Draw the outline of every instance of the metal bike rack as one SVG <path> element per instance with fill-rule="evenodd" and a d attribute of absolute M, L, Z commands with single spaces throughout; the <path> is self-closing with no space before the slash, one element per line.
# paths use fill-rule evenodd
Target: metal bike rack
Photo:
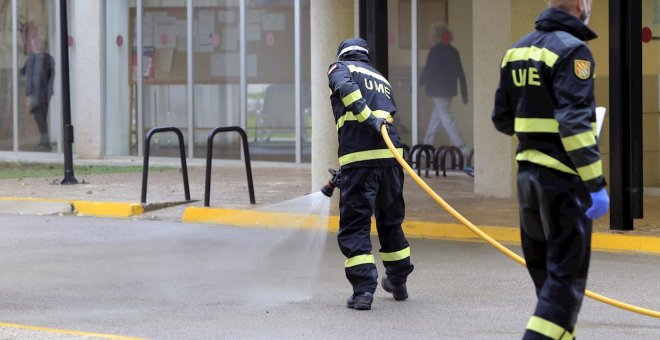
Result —
<path fill-rule="evenodd" d="M 407 161 L 409 165 L 413 162 L 409 161 L 410 155 L 410 146 L 409 146 L 406 144 L 402 143 L 403 153 L 402 158 Z"/>
<path fill-rule="evenodd" d="M 417 170 L 417 174 L 420 175 L 421 173 L 421 158 L 423 152 L 427 160 L 426 161 L 425 176 L 428 177 L 428 172 L 432 165 L 432 156 L 435 152 L 435 148 L 431 145 L 427 144 L 418 144 L 413 146 L 410 152 L 410 157 L 411 163 L 414 157 L 414 164 Z"/>
<path fill-rule="evenodd" d="M 439 176 L 439 170 L 442 170 L 443 174 L 443 177 L 446 177 L 446 156 L 450 154 L 451 164 L 451 170 L 458 170 L 463 169 L 464 165 L 463 155 L 461 151 L 458 147 L 454 146 L 446 146 L 442 145 L 435 153 L 434 160 L 434 167 L 436 171 L 436 176 Z"/>
<path fill-rule="evenodd" d="M 243 146 L 249 193 L 250 203 L 255 205 L 255 199 L 249 152 L 249 150 L 246 132 L 241 128 L 237 126 L 231 126 L 229 127 L 219 127 L 214 129 L 208 134 L 207 145 L 206 170 L 204 206 L 208 207 L 210 203 L 211 166 L 212 162 L 212 158 L 213 140 L 216 134 L 223 132 L 227 132 L 234 131 L 239 133 L 241 137 Z"/>
<path fill-rule="evenodd" d="M 142 184 L 141 203 L 146 203 L 149 159 L 150 151 L 150 142 L 153 135 L 163 132 L 174 132 L 178 138 L 180 155 L 184 186 L 185 198 L 186 201 L 190 201 L 189 183 L 188 176 L 183 136 L 180 130 L 175 127 L 161 127 L 157 128 L 152 128 L 147 134 L 145 140 Z"/>

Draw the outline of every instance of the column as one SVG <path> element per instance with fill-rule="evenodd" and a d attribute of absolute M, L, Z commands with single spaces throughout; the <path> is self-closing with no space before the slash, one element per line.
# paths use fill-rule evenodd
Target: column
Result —
<path fill-rule="evenodd" d="M 76 115 L 73 123 L 75 132 L 74 137 L 75 152 L 78 159 L 99 159 L 102 155 L 103 118 L 102 113 L 102 82 L 103 78 L 102 69 L 102 38 L 101 31 L 103 27 L 102 12 L 102 2 L 97 1 L 75 0 L 73 4 L 73 14 L 68 18 L 72 21 L 70 25 L 74 42 L 70 53 L 75 54 L 75 65 L 69 66 L 75 72 L 72 76 L 75 90 L 72 94 L 72 108 Z"/>
<path fill-rule="evenodd" d="M 318 191 L 330 178 L 327 168 L 338 168 L 338 159 L 337 154 L 338 144 L 337 133 L 330 103 L 327 76 L 328 67 L 336 58 L 337 47 L 342 40 L 355 36 L 354 27 L 354 0 L 339 0 L 337 1 L 310 1 L 311 41 L 311 78 L 312 88 L 311 92 L 312 122 L 312 156 L 311 165 L 312 173 L 311 188 L 312 192 Z"/>
<path fill-rule="evenodd" d="M 474 78 L 472 82 L 474 86 L 474 113 L 475 170 L 474 189 L 477 194 L 496 197 L 513 197 L 515 193 L 515 181 L 514 162 L 515 146 L 513 138 L 499 133 L 494 127 L 491 121 L 491 114 L 494 103 L 494 94 L 499 82 L 501 58 L 512 43 L 511 33 L 512 27 L 511 0 L 493 0 L 489 1 L 473 0 L 473 4 L 474 50 Z M 534 22 L 529 22 L 530 31 Z"/>

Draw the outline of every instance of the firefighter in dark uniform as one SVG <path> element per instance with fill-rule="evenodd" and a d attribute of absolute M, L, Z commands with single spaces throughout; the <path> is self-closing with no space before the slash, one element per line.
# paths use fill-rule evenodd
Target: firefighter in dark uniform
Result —
<path fill-rule="evenodd" d="M 353 288 L 353 293 L 347 303 L 347 307 L 362 310 L 370 309 L 377 283 L 378 276 L 370 238 L 371 218 L 374 213 L 381 247 L 379 251 L 386 271 L 382 284 L 384 289 L 393 295 L 396 300 L 405 300 L 408 296 L 406 285 L 407 276 L 414 270 L 410 260 L 410 249 L 401 227 L 405 211 L 403 192 L 403 170 L 387 147 L 380 132 L 381 126 L 386 124 L 391 140 L 401 154 L 403 145 L 395 128 L 389 122 L 397 110 L 389 82 L 371 65 L 366 41 L 360 38 L 346 39 L 338 46 L 337 61 L 330 66 L 328 72 L 331 102 L 338 132 L 339 146 L 338 152 L 341 178 L 340 195 L 340 224 L 338 236 L 339 248 L 346 257 L 345 273 Z"/>
<path fill-rule="evenodd" d="M 496 94 L 492 121 L 499 131 L 508 135 L 516 134 L 519 142 L 516 158 L 519 166 L 517 180 L 522 246 L 529 273 L 535 286 L 538 300 L 535 310 L 527 325 L 524 339 L 574 339 L 577 317 L 584 295 L 590 257 L 592 221 L 606 213 L 609 203 L 596 136 L 594 93 L 594 60 L 585 42 L 597 37 L 586 25 L 591 9 L 591 0 L 547 0 L 548 8 L 541 13 L 536 21 L 535 30 L 520 40 L 506 52 L 501 64 L 501 79 Z"/>

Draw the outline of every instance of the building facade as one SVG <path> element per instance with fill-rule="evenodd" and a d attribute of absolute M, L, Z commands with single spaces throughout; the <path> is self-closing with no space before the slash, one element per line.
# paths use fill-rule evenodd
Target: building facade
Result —
<path fill-rule="evenodd" d="M 311 163 L 315 187 L 327 180 L 326 168 L 336 166 L 336 134 L 328 98 L 326 71 L 335 56 L 337 44 L 346 37 L 359 35 L 358 0 L 321 1 L 303 0 L 111 0 L 100 1 L 68 0 L 70 73 L 75 158 L 142 157 L 145 136 L 152 127 L 175 126 L 183 132 L 187 157 L 205 158 L 208 134 L 218 126 L 240 126 L 247 132 L 252 160 L 300 163 Z M 399 110 L 395 123 L 405 143 L 412 146 L 423 141 L 434 104 L 419 83 L 430 49 L 438 40 L 438 27 L 445 27 L 452 33 L 452 44 L 459 53 L 467 84 L 467 103 L 463 103 L 460 94 L 451 101 L 451 111 L 467 145 L 475 150 L 475 190 L 485 195 L 508 197 L 514 196 L 514 141 L 495 132 L 489 118 L 499 74 L 498 64 L 509 45 L 532 29 L 535 18 L 545 5 L 544 1 L 514 0 L 387 0 L 387 24 L 388 74 Z M 43 49 L 55 59 L 54 94 L 49 100 L 48 127 L 49 152 L 62 152 L 62 97 L 60 63 L 59 0 L 0 0 L 0 153 L 34 152 L 34 158 L 47 151 L 39 147 L 40 133 L 26 93 L 27 76 L 21 72 L 29 56 L 34 53 L 33 40 L 38 39 Z M 650 38 L 643 46 L 643 167 L 645 195 L 660 194 L 660 86 L 660 41 Z M 599 105 L 609 106 L 609 11 L 607 2 L 595 2 L 590 26 L 601 36 L 589 44 L 596 59 L 596 98 Z M 214 140 L 214 158 L 240 159 L 242 152 L 238 135 L 220 134 Z M 176 135 L 159 134 L 152 139 L 151 155 L 179 157 Z M 642 0 L 643 24 L 651 35 L 660 31 L 660 1 Z M 609 134 L 607 120 L 599 143 L 603 155 L 605 175 L 609 176 Z M 433 143 L 437 146 L 451 143 L 443 131 Z"/>

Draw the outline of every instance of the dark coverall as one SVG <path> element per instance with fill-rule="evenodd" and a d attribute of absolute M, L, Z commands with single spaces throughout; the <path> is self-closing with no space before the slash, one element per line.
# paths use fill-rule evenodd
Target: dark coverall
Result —
<path fill-rule="evenodd" d="M 403 192 L 403 170 L 387 147 L 381 135 L 366 123 L 366 119 L 389 118 L 397 112 L 390 84 L 370 63 L 368 53 L 361 51 L 351 51 L 340 55 L 339 61 L 331 65 L 328 72 L 331 99 L 339 140 L 338 154 L 341 172 L 340 221 L 338 243 L 341 251 L 346 257 L 345 272 L 355 294 L 366 292 L 375 293 L 378 275 L 370 239 L 371 217 L 374 213 L 381 247 L 380 252 L 388 279 L 395 285 L 403 285 L 413 269 L 410 259 L 410 249 L 401 227 L 405 211 Z M 403 145 L 394 126 L 388 125 L 389 136 L 401 154 Z"/>
<path fill-rule="evenodd" d="M 579 310 L 584 296 L 589 265 L 592 222 L 584 213 L 591 204 L 590 192 L 597 192 L 606 186 L 596 135 L 594 92 L 594 61 L 585 41 L 596 38 L 596 34 L 573 15 L 550 7 L 541 13 L 536 22 L 536 30 L 524 37 L 505 53 L 501 66 L 501 80 L 495 96 L 495 106 L 492 116 L 493 123 L 499 131 L 508 135 L 516 134 L 519 141 L 516 158 L 519 165 L 517 179 L 522 245 L 529 273 L 536 288 L 539 303 L 528 323 L 524 339 L 573 339 Z"/>

